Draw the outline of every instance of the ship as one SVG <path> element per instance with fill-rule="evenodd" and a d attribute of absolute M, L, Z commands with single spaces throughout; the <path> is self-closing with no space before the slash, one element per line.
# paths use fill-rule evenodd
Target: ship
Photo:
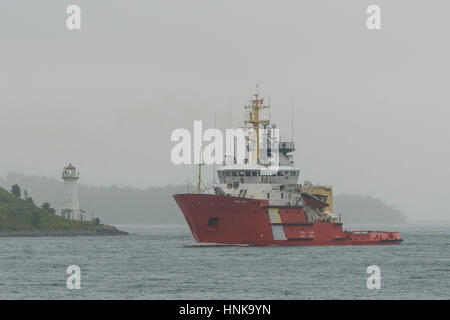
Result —
<path fill-rule="evenodd" d="M 185 219 L 194 239 L 199 243 L 230 245 L 244 245 L 267 246 L 274 245 L 289 246 L 344 245 L 388 245 L 401 243 L 403 240 L 399 232 L 372 230 L 363 230 L 347 231 L 343 229 L 342 215 L 333 214 L 333 187 L 324 185 L 315 185 L 310 182 L 298 183 L 300 169 L 295 165 L 294 158 L 295 148 L 293 138 L 288 141 L 282 141 L 275 125 L 270 123 L 270 102 L 266 105 L 257 88 L 249 102 L 244 106 L 245 150 L 244 162 L 237 160 L 235 145 L 233 155 L 225 155 L 222 165 L 216 172 L 219 179 L 205 186 L 201 180 L 201 163 L 198 167 L 198 181 L 197 190 L 173 196 Z"/>

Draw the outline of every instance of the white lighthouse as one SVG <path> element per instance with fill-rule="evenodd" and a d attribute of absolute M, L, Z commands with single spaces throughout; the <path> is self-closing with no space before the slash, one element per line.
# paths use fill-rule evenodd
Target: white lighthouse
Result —
<path fill-rule="evenodd" d="M 62 178 L 64 181 L 64 188 L 63 203 L 61 211 L 61 216 L 67 219 L 72 220 L 76 219 L 78 220 L 82 220 L 81 213 L 79 206 L 78 196 L 77 181 L 79 178 L 79 174 L 71 163 L 65 167 L 62 174 Z"/>

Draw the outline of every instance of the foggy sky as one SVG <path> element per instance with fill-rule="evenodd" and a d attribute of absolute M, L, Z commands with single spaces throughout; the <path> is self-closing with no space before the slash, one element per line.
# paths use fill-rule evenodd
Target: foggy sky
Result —
<path fill-rule="evenodd" d="M 290 139 L 292 98 L 295 106 L 294 139 L 296 143 L 296 163 L 301 169 L 300 179 L 332 185 L 337 193 L 371 194 L 395 205 L 412 219 L 450 219 L 449 179 L 450 131 L 448 124 L 450 113 L 450 63 L 449 22 L 450 2 L 414 0 L 280 1 L 213 0 L 143 1 L 28 1 L 0 1 L 0 176 L 12 171 L 60 178 L 62 168 L 70 161 L 80 170 L 80 180 L 83 184 L 131 186 L 142 188 L 160 185 L 186 183 L 188 177 L 193 181 L 198 173 L 195 166 L 173 166 L 170 159 L 170 133 L 177 128 L 193 129 L 193 120 L 203 120 L 205 129 L 214 125 L 214 112 L 220 129 L 228 128 L 228 103 L 232 105 L 232 128 L 243 124 L 243 107 L 258 84 L 266 100 L 270 95 L 272 120 L 281 130 L 281 136 Z M 369 31 L 366 27 L 366 7 L 371 4 L 380 5 L 382 13 L 382 31 Z M 82 12 L 82 29 L 77 31 L 66 30 L 66 7 L 78 3 Z M 211 177 L 212 168 L 204 168 Z"/>

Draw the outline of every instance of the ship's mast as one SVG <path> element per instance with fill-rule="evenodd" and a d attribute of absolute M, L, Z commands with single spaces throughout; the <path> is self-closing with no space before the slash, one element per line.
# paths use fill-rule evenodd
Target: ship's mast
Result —
<path fill-rule="evenodd" d="M 264 99 L 259 97 L 259 92 L 257 86 L 257 90 L 254 95 L 254 99 L 252 100 L 250 105 L 246 105 L 244 109 L 249 110 L 249 119 L 245 119 L 245 124 L 253 124 L 253 128 L 256 134 L 256 146 L 257 160 L 257 164 L 260 164 L 259 139 L 259 131 L 260 125 L 265 125 L 269 124 L 270 120 L 269 119 L 263 120 L 265 119 L 260 119 L 260 110 L 265 109 L 271 107 L 264 104 Z"/>

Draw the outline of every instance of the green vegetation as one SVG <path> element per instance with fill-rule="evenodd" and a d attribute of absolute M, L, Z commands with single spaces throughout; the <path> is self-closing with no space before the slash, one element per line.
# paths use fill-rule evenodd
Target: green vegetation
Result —
<path fill-rule="evenodd" d="M 11 188 L 11 193 L 14 195 L 19 198 L 21 197 L 21 191 L 20 187 L 16 184 L 14 184 Z"/>
<path fill-rule="evenodd" d="M 66 220 L 59 216 L 55 215 L 55 209 L 51 208 L 49 203 L 43 205 L 43 209 L 36 206 L 30 197 L 25 200 L 20 199 L 20 190 L 19 186 L 15 187 L 13 186 L 12 190 L 16 190 L 14 194 L 0 187 L 0 231 L 16 231 L 39 230 L 84 230 L 93 226 L 93 222 L 72 221 Z M 18 196 L 17 190 L 19 190 L 19 194 Z"/>
<path fill-rule="evenodd" d="M 56 213 L 56 210 L 50 206 L 51 205 L 47 202 L 45 202 L 41 205 L 41 209 L 42 209 L 49 213 L 54 214 Z"/>

